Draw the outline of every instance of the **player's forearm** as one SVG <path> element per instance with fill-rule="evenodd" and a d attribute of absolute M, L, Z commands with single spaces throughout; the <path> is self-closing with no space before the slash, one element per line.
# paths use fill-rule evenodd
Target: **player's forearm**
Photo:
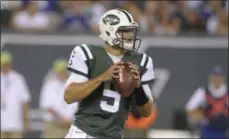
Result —
<path fill-rule="evenodd" d="M 149 99 L 149 101 L 145 104 L 142 106 L 137 105 L 137 108 L 138 112 L 142 115 L 140 116 L 146 117 L 150 116 L 153 108 L 154 107 L 153 103 L 151 99 Z"/>
<path fill-rule="evenodd" d="M 140 116 L 146 117 L 150 116 L 151 112 L 152 112 L 153 104 L 153 100 L 150 99 L 146 94 L 143 88 L 144 87 L 139 87 L 141 88 L 136 88 L 134 94 L 135 92 L 134 96 L 135 94 L 135 99 L 137 107 L 138 112 L 142 115 Z"/>
<path fill-rule="evenodd" d="M 103 81 L 102 77 L 100 76 L 96 77 L 95 78 L 83 83 L 71 83 L 65 90 L 64 97 L 65 101 L 69 104 L 79 101 L 85 98 L 91 94 Z"/>

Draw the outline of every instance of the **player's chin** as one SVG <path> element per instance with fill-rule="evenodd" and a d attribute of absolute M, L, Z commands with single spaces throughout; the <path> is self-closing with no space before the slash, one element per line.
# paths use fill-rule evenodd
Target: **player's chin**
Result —
<path fill-rule="evenodd" d="M 123 45 L 121 44 L 119 45 L 114 46 L 114 47 L 116 50 L 125 51 L 130 51 L 126 49 L 125 49 Z"/>
<path fill-rule="evenodd" d="M 111 46 L 115 49 L 120 50 L 124 49 L 119 45 L 118 45 Z"/>

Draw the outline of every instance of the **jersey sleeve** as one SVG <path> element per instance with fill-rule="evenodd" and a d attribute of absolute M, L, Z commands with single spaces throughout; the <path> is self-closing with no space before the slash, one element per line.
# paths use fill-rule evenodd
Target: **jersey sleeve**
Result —
<path fill-rule="evenodd" d="M 92 53 L 91 52 L 87 45 L 83 44 L 80 46 L 76 46 L 73 50 L 70 56 L 69 60 L 68 69 L 71 73 L 69 77 L 66 82 L 65 87 L 66 88 L 69 84 L 74 83 L 72 82 L 79 83 L 84 82 L 89 80 L 89 74 L 88 76 L 89 67 L 87 63 L 88 60 L 93 59 Z"/>
<path fill-rule="evenodd" d="M 69 85 L 74 82 L 75 83 L 80 83 L 88 81 L 88 78 L 85 77 L 78 74 L 72 73 L 71 73 L 67 80 L 65 84 L 65 88 Z"/>
<path fill-rule="evenodd" d="M 77 46 L 72 50 L 69 60 L 68 66 L 68 70 L 73 73 L 78 75 L 83 76 L 86 78 L 88 78 L 89 77 L 88 72 L 88 66 L 87 61 L 93 58 L 91 53 L 90 50 L 87 45 L 83 44 L 78 46 Z"/>
<path fill-rule="evenodd" d="M 147 96 L 152 100 L 154 100 L 153 97 L 152 92 L 148 84 L 144 84 L 146 85 L 142 85 L 144 91 Z"/>
<path fill-rule="evenodd" d="M 144 70 L 145 68 L 145 72 L 144 72 L 141 77 L 141 81 L 142 85 L 152 83 L 155 77 L 154 71 L 153 68 L 153 62 L 152 58 L 148 56 L 145 54 L 143 54 L 143 57 L 141 61 L 140 65 Z"/>

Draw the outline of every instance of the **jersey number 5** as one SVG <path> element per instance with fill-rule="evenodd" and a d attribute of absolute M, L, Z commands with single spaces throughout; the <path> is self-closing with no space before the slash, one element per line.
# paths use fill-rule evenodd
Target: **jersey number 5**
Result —
<path fill-rule="evenodd" d="M 118 92 L 107 89 L 104 89 L 103 93 L 103 97 L 107 100 L 102 100 L 100 104 L 101 109 L 108 112 L 114 113 L 118 111 L 119 109 L 119 108 L 121 97 Z"/>

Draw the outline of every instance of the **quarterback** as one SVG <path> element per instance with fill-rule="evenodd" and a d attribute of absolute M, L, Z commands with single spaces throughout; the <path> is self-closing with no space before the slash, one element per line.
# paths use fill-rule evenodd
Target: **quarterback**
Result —
<path fill-rule="evenodd" d="M 121 138 L 122 136 L 124 126 L 130 107 L 131 102 L 133 101 L 137 104 L 137 109 L 142 116 L 147 117 L 151 114 L 152 109 L 154 106 L 154 101 L 151 94 L 152 94 L 149 86 L 154 79 L 153 63 L 152 58 L 143 53 L 138 53 L 137 51 L 142 41 L 136 37 L 138 25 L 133 19 L 132 15 L 123 9 L 113 9 L 108 11 L 102 16 L 99 24 L 100 28 L 100 37 L 104 40 L 104 44 L 100 46 L 96 46 L 85 44 L 78 45 L 73 49 L 69 59 L 68 69 L 71 73 L 65 85 L 64 100 L 69 104 L 77 102 L 80 105 L 75 114 L 75 118 L 65 138 L 101 138 L 106 137 Z M 122 62 L 128 62 L 131 70 L 131 74 L 137 83 L 135 89 L 129 97 L 122 97 L 114 88 L 112 82 L 112 78 L 118 78 L 117 74 L 122 66 Z"/>

